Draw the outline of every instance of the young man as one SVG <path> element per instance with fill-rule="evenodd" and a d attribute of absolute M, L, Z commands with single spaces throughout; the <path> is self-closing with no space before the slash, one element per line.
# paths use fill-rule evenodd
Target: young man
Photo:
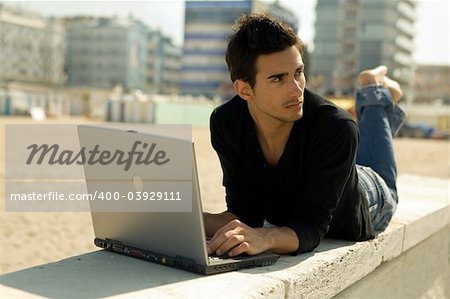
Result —
<path fill-rule="evenodd" d="M 253 255 L 268 250 L 282 254 L 296 254 L 310 251 L 317 247 L 324 236 L 360 241 L 373 238 L 376 231 L 385 230 L 396 208 L 397 199 L 396 184 L 396 169 L 392 144 L 392 137 L 405 116 L 392 100 L 393 95 L 397 101 L 401 95 L 400 86 L 386 77 L 387 68 L 383 67 L 361 73 L 358 79 L 362 88 L 357 94 L 357 113 L 360 129 L 347 113 L 323 98 L 305 88 L 304 64 L 302 59 L 303 45 L 292 29 L 267 15 L 242 16 L 238 21 L 236 31 L 229 42 L 226 59 L 237 96 L 219 107 L 212 113 L 210 123 L 212 145 L 218 154 L 223 171 L 223 183 L 226 189 L 227 211 L 219 214 L 204 213 L 206 234 L 213 237 L 208 245 L 209 253 L 236 255 L 243 253 Z"/>

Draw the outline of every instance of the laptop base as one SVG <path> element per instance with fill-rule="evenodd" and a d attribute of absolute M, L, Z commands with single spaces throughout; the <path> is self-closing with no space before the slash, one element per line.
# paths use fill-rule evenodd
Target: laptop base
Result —
<path fill-rule="evenodd" d="M 247 268 L 262 266 L 267 266 L 275 263 L 279 257 L 272 254 L 267 254 L 267 258 L 264 258 L 264 254 L 259 255 L 254 258 L 250 256 L 245 256 L 245 259 L 238 258 L 230 258 L 231 261 L 223 260 L 223 263 L 218 263 L 214 265 L 204 265 L 196 263 L 193 259 L 180 256 L 169 256 L 126 245 L 119 241 L 106 238 L 106 239 L 95 238 L 94 243 L 97 246 L 106 250 L 141 259 L 166 266 L 174 267 L 179 269 L 204 275 L 216 274 L 226 272 Z"/>

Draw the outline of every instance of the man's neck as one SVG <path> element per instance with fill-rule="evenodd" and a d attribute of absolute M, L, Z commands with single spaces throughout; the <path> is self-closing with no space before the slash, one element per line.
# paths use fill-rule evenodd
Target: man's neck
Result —
<path fill-rule="evenodd" d="M 271 166 L 276 166 L 283 152 L 289 138 L 294 122 L 285 122 L 272 118 L 269 116 L 265 117 L 262 119 L 254 117 L 250 110 L 250 113 L 254 122 L 257 137 L 265 158 L 266 162 Z"/>

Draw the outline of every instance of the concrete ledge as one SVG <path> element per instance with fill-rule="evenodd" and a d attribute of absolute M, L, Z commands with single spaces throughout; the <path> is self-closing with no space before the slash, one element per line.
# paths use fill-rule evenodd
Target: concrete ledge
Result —
<path fill-rule="evenodd" d="M 448 257 L 450 226 L 428 238 L 405 252 L 397 258 L 389 262 L 383 263 L 372 272 L 362 279 L 351 286 L 347 288 L 336 296 L 337 299 L 370 298 L 394 298 L 398 299 L 423 298 L 450 298 L 449 287 L 450 283 L 448 269 L 442 266 L 449 263 Z"/>
<path fill-rule="evenodd" d="M 221 298 L 225 297 L 236 298 L 241 298 L 243 293 L 249 298 L 280 298 L 284 296 L 284 287 L 283 283 L 267 277 L 238 272 L 206 277 L 191 273 L 100 250 L 60 261 L 4 275 L 1 278 L 2 284 L 9 287 L 0 289 L 1 297 L 23 297 L 24 291 L 30 294 L 53 298 L 97 298 L 101 297 L 178 298 Z M 21 292 L 17 293 L 18 288 Z M 216 283 L 220 280 L 220 284 Z"/>
<path fill-rule="evenodd" d="M 439 284 L 439 294 L 449 295 L 445 285 L 448 281 L 450 204 L 448 191 L 449 181 L 445 180 L 408 176 L 401 176 L 399 180 L 400 203 L 394 219 L 386 231 L 373 240 L 359 243 L 329 239 L 325 240 L 315 251 L 295 257 L 284 256 L 274 265 L 267 267 L 250 269 L 206 277 L 103 251 L 98 251 L 52 263 L 7 274 L 0 277 L 1 284 L 0 291 L 1 297 L 60 297 L 69 298 L 94 297 L 204 298 L 329 298 L 341 293 L 342 298 L 346 298 L 352 294 L 364 294 L 365 288 L 356 286 L 371 279 L 380 279 L 380 269 L 386 268 L 387 273 L 393 272 L 389 265 L 396 263 L 396 268 L 403 267 L 400 261 L 409 256 L 409 260 L 420 257 L 418 264 L 427 264 L 428 255 L 413 255 L 415 248 L 423 247 L 433 240 L 440 240 L 440 250 L 438 255 L 440 263 L 430 263 L 430 265 L 440 265 L 443 274 L 430 285 Z M 395 280 L 390 282 L 390 287 L 396 287 Z M 407 297 L 414 297 L 410 290 Z M 382 288 L 382 284 L 372 286 Z M 400 289 L 396 294 L 402 294 Z"/>
<path fill-rule="evenodd" d="M 393 221 L 396 223 L 403 224 L 405 227 L 403 246 L 402 252 L 406 251 L 417 244 L 446 226 L 450 221 L 450 208 L 449 185 L 449 181 L 409 176 L 403 176 L 399 178 L 399 192 L 401 199 L 398 209 Z"/>

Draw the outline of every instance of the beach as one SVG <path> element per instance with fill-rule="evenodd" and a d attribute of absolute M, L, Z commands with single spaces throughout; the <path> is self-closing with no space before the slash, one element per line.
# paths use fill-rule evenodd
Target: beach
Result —
<path fill-rule="evenodd" d="M 56 124 L 67 123 L 73 124 L 84 123 L 97 123 L 95 121 L 84 118 L 76 118 L 50 119 L 37 123 L 26 117 L 0 117 L 0 150 L 0 201 L 1 205 L 0 220 L 1 247 L 0 254 L 0 273 L 2 274 L 63 259 L 98 249 L 93 243 L 94 237 L 90 215 L 86 212 L 49 212 L 45 213 L 35 212 L 22 213 L 18 212 L 5 212 L 5 168 L 4 164 L 5 142 L 5 124 L 15 124 L 24 123 L 29 124 L 52 123 Z M 407 139 L 395 139 L 394 145 L 396 153 L 398 170 L 399 175 L 408 174 L 444 178 L 450 178 L 449 171 L 449 141 L 439 140 Z M 195 145 L 202 200 L 204 210 L 210 212 L 219 212 L 225 210 L 224 189 L 221 184 L 222 176 L 219 160 L 210 143 L 209 128 L 205 126 L 193 126 L 192 135 Z"/>

